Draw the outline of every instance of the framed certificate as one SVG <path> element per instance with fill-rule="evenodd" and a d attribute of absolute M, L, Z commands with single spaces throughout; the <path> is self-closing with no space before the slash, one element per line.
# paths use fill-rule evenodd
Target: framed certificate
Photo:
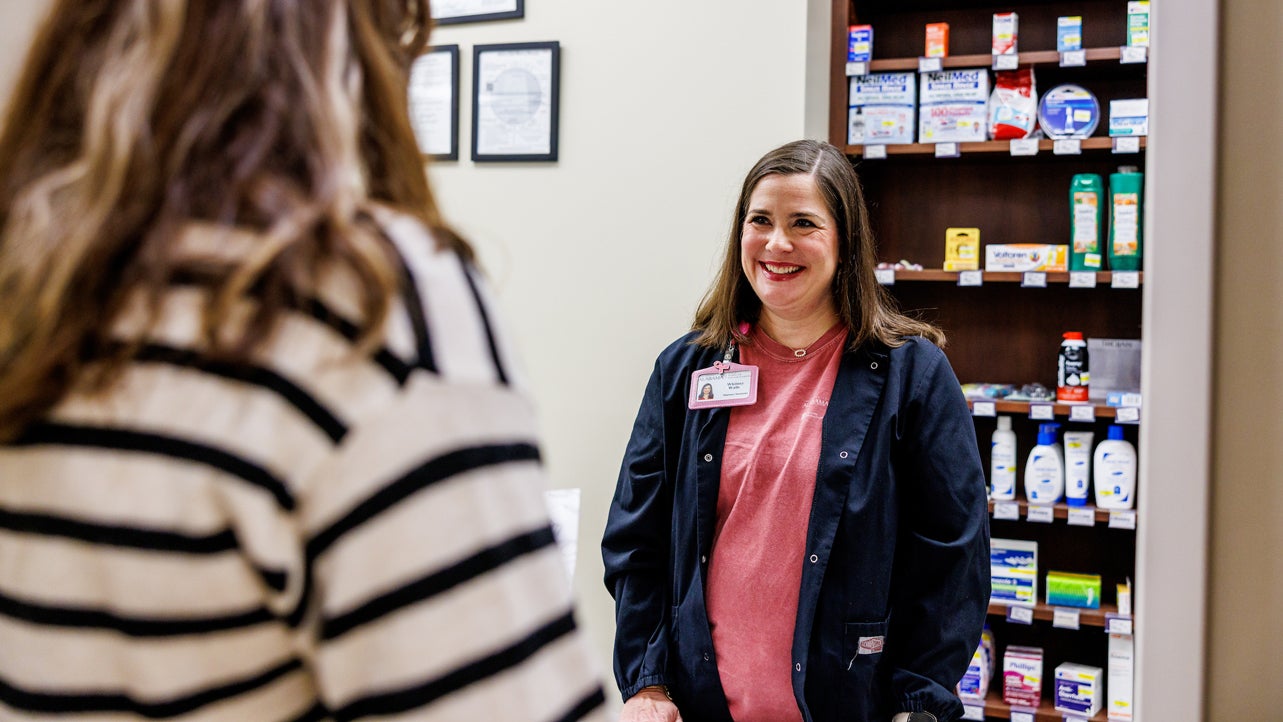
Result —
<path fill-rule="evenodd" d="M 459 45 L 434 46 L 414 61 L 410 69 L 408 95 L 410 118 L 421 152 L 425 155 L 438 160 L 459 160 Z"/>
<path fill-rule="evenodd" d="M 441 25 L 517 18 L 524 18 L 524 0 L 433 0 L 431 4 L 431 14 L 437 25 Z"/>
<path fill-rule="evenodd" d="M 554 161 L 558 160 L 559 86 L 559 42 L 545 42 L 483 45 L 474 46 L 472 115 L 472 160 L 477 162 Z"/>

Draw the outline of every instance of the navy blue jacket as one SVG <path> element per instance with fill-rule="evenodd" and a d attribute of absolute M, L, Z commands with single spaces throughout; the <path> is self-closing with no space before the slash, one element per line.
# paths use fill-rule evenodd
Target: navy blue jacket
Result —
<path fill-rule="evenodd" d="M 912 338 L 893 350 L 875 343 L 844 353 L 822 427 L 822 444 L 808 532 L 791 661 L 794 693 L 806 722 L 886 722 L 897 711 L 926 711 L 948 721 L 963 711 L 953 692 L 978 643 L 990 595 L 986 488 L 973 425 L 961 389 L 942 351 L 924 339 Z M 606 585 L 616 600 L 615 675 L 625 701 L 645 685 L 667 685 L 686 722 L 730 722 L 709 629 L 704 594 L 729 408 L 687 410 L 691 373 L 721 359 L 722 351 L 692 345 L 693 332 L 673 343 L 658 358 L 628 443 L 602 544 Z M 858 654 L 860 638 L 885 637 L 882 652 Z"/>

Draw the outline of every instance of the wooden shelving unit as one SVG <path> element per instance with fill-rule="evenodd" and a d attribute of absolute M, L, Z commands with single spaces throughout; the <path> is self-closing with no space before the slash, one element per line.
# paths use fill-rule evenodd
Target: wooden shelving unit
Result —
<path fill-rule="evenodd" d="M 1112 510 L 1098 508 L 1094 506 L 1090 505 L 1081 508 L 1092 509 L 1094 514 L 1094 518 L 1096 522 L 1109 522 Z M 1059 503 L 1052 506 L 1054 518 L 1064 520 L 1069 518 L 1069 512 L 1071 508 L 1068 504 L 1063 503 Z M 1020 515 L 1022 519 L 1027 515 L 1029 503 L 1024 500 L 1009 502 L 1018 504 Z M 988 506 L 990 515 L 993 515 L 995 501 L 990 500 Z M 1134 509 L 1131 513 L 1135 514 Z"/>
<path fill-rule="evenodd" d="M 996 155 L 1010 154 L 1010 141 L 1000 140 L 998 141 L 970 142 L 958 143 L 959 155 L 980 154 Z M 935 144 L 925 143 L 914 143 L 910 144 L 889 144 L 883 146 L 888 156 L 934 156 L 936 151 Z M 1080 144 L 1082 152 L 1091 154 L 1103 152 L 1111 153 L 1114 139 L 1107 137 L 1092 137 L 1081 140 Z M 864 145 L 845 145 L 845 153 L 856 158 L 864 155 Z M 1053 152 L 1055 141 L 1048 139 L 1040 139 L 1038 143 L 1040 154 Z M 1139 138 L 1141 149 L 1147 148 L 1146 138 Z M 1071 158 L 1075 156 L 1048 156 L 1060 158 Z M 1022 156 L 1022 158 L 1037 158 L 1040 156 Z M 1126 158 L 1127 154 L 1116 157 Z"/>
<path fill-rule="evenodd" d="M 918 71 L 919 57 L 880 58 L 872 61 L 869 66 L 870 72 L 893 72 Z M 954 55 L 941 58 L 941 65 L 943 69 L 962 68 L 990 67 L 993 57 L 991 53 L 980 54 Z M 1022 67 L 1056 65 L 1060 63 L 1060 53 L 1054 50 L 1018 53 L 1018 65 Z M 1089 63 L 1120 61 L 1122 54 L 1121 47 L 1084 48 L 1085 60 Z"/>
<path fill-rule="evenodd" d="M 936 282 L 958 284 L 960 272 L 935 269 L 917 270 L 895 270 L 895 283 Z M 982 271 L 982 279 L 984 283 L 1021 283 L 1024 279 L 1023 272 L 991 271 Z M 1044 273 L 1047 284 L 1068 284 L 1071 276 L 1068 272 L 1053 271 Z M 1114 273 L 1107 271 L 1095 273 L 1098 287 L 1108 287 L 1112 282 Z M 1142 285 L 1145 278 L 1142 271 L 1138 277 Z"/>
<path fill-rule="evenodd" d="M 1003 700 L 1000 687 L 1000 679 L 997 679 L 998 687 L 991 690 L 984 701 L 984 710 L 986 718 L 1005 719 L 1012 719 L 1012 707 Z M 1055 709 L 1052 701 L 1044 696 L 1034 714 L 1035 722 L 1064 722 L 1064 713 Z M 1090 722 L 1107 722 L 1107 715 L 1103 710 L 1096 715 L 1089 718 Z M 963 701 L 967 706 L 976 705 L 976 701 Z"/>

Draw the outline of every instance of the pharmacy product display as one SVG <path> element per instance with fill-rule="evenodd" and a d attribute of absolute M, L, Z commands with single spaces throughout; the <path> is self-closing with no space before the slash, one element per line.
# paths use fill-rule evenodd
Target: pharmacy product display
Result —
<path fill-rule="evenodd" d="M 988 136 L 995 140 L 1022 139 L 1032 135 L 1037 126 L 1037 95 L 1034 71 L 1031 67 L 1012 71 L 995 72 L 994 89 L 988 102 Z"/>
<path fill-rule="evenodd" d="M 1070 431 L 1066 430 L 1064 435 L 1065 471 L 1066 478 L 1065 487 L 1066 502 L 1070 506 L 1084 506 L 1088 503 L 1092 454 L 1093 431 Z"/>
<path fill-rule="evenodd" d="M 1103 509 L 1126 510 L 1133 508 L 1137 471 L 1137 457 L 1135 448 L 1131 443 L 1125 440 L 1122 426 L 1110 425 L 1108 433 L 1108 438 L 1097 446 L 1094 455 L 1094 482 L 1096 506 Z"/>
<path fill-rule="evenodd" d="M 1049 137 L 1055 139 L 1083 139 L 1091 136 L 1099 124 L 1101 115 L 1100 105 L 1095 95 L 1090 91 L 1076 84 L 1064 84 L 1053 88 L 1043 95 L 1038 104 L 1038 119 L 1040 126 Z"/>
<path fill-rule="evenodd" d="M 1025 489 L 1028 502 L 1035 505 L 1050 505 L 1061 501 L 1064 491 L 1064 466 L 1062 452 L 1056 440 L 1056 431 L 1060 425 L 1055 423 L 1047 423 L 1040 426 L 1036 444 L 1030 452 L 1025 469 Z"/>
<path fill-rule="evenodd" d="M 995 500 L 1014 500 L 1016 496 L 1017 466 L 1017 447 L 1016 436 L 1012 428 L 1012 419 L 1008 416 L 999 416 L 997 423 L 997 427 L 992 436 L 990 459 L 991 497 Z"/>
<path fill-rule="evenodd" d="M 1143 204 L 1143 175 L 1135 166 L 1124 166 L 1110 176 L 1110 224 L 1109 237 L 1111 270 L 1140 271 L 1142 254 Z"/>
<path fill-rule="evenodd" d="M 1104 215 L 1104 181 L 1098 173 L 1079 173 L 1072 177 L 1069 190 L 1071 234 L 1069 270 L 1076 271 L 1103 270 L 1104 266 L 1103 241 Z"/>

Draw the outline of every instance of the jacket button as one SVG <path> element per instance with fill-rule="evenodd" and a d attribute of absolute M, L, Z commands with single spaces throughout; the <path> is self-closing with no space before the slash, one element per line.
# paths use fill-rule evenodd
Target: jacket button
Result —
<path fill-rule="evenodd" d="M 707 563 L 707 556 L 705 555 L 701 555 L 701 563 Z"/>
<path fill-rule="evenodd" d="M 846 451 L 841 451 L 839 454 L 840 458 L 844 459 L 848 458 L 848 452 Z"/>
<path fill-rule="evenodd" d="M 811 563 L 817 563 L 818 561 L 818 556 L 814 554 L 810 555 L 809 559 Z"/>
<path fill-rule="evenodd" d="M 711 453 L 706 453 L 704 456 L 704 461 L 709 462 L 713 461 L 713 457 Z"/>
<path fill-rule="evenodd" d="M 800 661 L 799 663 L 795 663 L 795 671 L 800 672 L 802 668 Z"/>
<path fill-rule="evenodd" d="M 870 369 L 873 370 L 877 370 L 879 366 L 877 362 L 872 362 L 870 365 Z"/>
<path fill-rule="evenodd" d="M 704 661 L 709 661 L 710 659 L 710 654 L 707 652 L 703 652 L 703 657 Z"/>

